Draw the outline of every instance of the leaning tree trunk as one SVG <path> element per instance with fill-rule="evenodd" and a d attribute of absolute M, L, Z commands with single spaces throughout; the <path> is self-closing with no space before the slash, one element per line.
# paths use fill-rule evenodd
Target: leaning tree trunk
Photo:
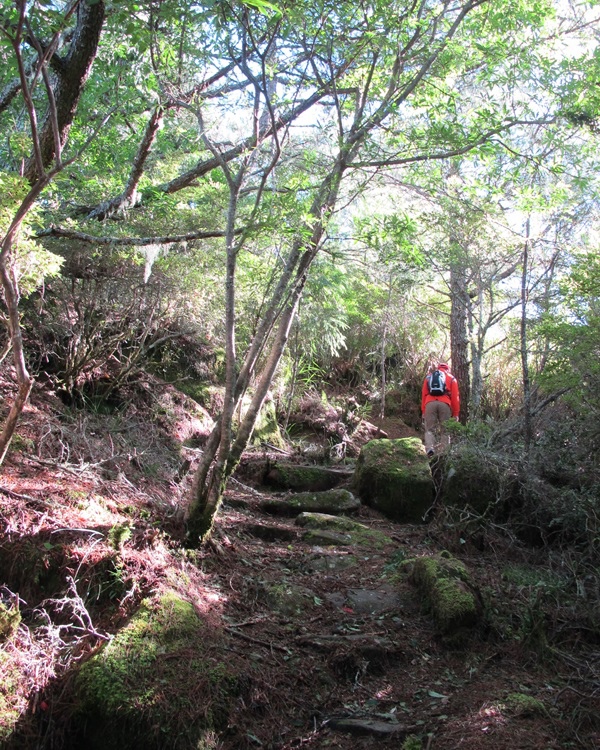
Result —
<path fill-rule="evenodd" d="M 61 156 L 83 87 L 95 58 L 105 16 L 104 0 L 86 1 L 72 4 L 64 19 L 76 8 L 77 20 L 65 57 L 59 57 L 55 51 L 59 33 L 43 47 L 33 34 L 26 15 L 27 7 L 24 0 L 16 2 L 19 22 L 11 29 L 10 39 L 19 73 L 19 87 L 29 119 L 31 134 L 32 155 L 25 166 L 24 175 L 30 184 L 31 189 L 18 208 L 0 245 L 0 278 L 17 381 L 17 392 L 0 435 L 0 465 L 4 460 L 19 418 L 30 394 L 33 381 L 26 364 L 19 311 L 20 291 L 12 263 L 14 250 L 23 222 L 44 189 L 64 166 Z M 26 32 L 29 42 L 38 52 L 37 64 L 46 88 L 47 109 L 43 126 L 38 130 L 38 115 L 22 54 L 22 40 Z M 53 79 L 48 72 L 48 66 L 54 72 Z"/>
<path fill-rule="evenodd" d="M 12 255 L 23 221 L 43 190 L 54 176 L 56 170 L 48 173 L 34 185 L 22 202 L 14 217 L 12 222 L 2 241 L 0 248 L 0 281 L 2 288 L 10 342 L 17 381 L 17 394 L 5 421 L 0 436 L 0 465 L 2 464 L 14 433 L 18 419 L 30 394 L 33 382 L 26 365 L 19 309 L 20 292 L 12 263 Z"/>
<path fill-rule="evenodd" d="M 305 247 L 299 241 L 294 246 L 267 313 L 251 345 L 233 391 L 233 409 L 250 382 L 260 353 L 264 351 L 269 336 L 276 321 L 277 329 L 248 409 L 233 440 L 227 440 L 231 435 L 231 418 L 227 424 L 222 415 L 210 437 L 194 479 L 191 505 L 188 511 L 187 528 L 187 543 L 192 547 L 209 539 L 221 503 L 227 480 L 234 471 L 249 440 L 258 415 L 284 351 L 311 265 L 318 252 L 328 219 L 335 204 L 345 166 L 341 158 L 324 181 L 318 196 L 313 203 L 311 214 L 319 218 L 313 228 L 310 240 Z M 224 461 L 226 445 L 229 450 Z M 295 277 L 290 279 L 295 269 Z"/>
<path fill-rule="evenodd" d="M 188 517 L 188 543 L 194 545 L 197 541 L 204 542 L 210 537 L 214 523 L 221 504 L 227 481 L 235 470 L 248 443 L 258 415 L 261 409 L 284 351 L 295 315 L 302 288 L 297 288 L 293 299 L 281 318 L 279 327 L 266 364 L 261 374 L 249 407 L 240 425 L 235 439 L 230 447 L 224 464 L 221 460 L 220 454 L 213 466 L 201 496 L 201 501 L 194 506 Z"/>
<path fill-rule="evenodd" d="M 103 0 L 83 0 L 77 4 L 77 20 L 66 54 L 59 56 L 56 52 L 50 57 L 49 64 L 52 71 L 52 98 L 53 104 L 49 107 L 39 133 L 39 157 L 30 159 L 25 167 L 25 177 L 32 185 L 43 176 L 44 170 L 55 160 L 60 161 L 60 154 L 67 140 L 68 134 L 77 110 L 78 103 L 95 58 L 105 18 L 105 8 Z"/>
<path fill-rule="evenodd" d="M 4 300 L 7 312 L 9 332 L 17 381 L 17 393 L 3 427 L 0 437 L 0 466 L 3 462 L 16 428 L 17 422 L 31 391 L 33 381 L 26 366 L 18 305 L 19 300 L 18 287 L 11 268 L 6 264 L 10 262 L 8 254 L 0 258 L 0 278 L 4 295 Z"/>
<path fill-rule="evenodd" d="M 296 279 L 285 306 L 278 319 L 278 328 L 249 406 L 239 427 L 235 439 L 229 442 L 223 436 L 223 432 L 226 428 L 222 415 L 210 438 L 204 452 L 203 458 L 194 478 L 192 503 L 188 512 L 187 529 L 187 542 L 191 546 L 206 542 L 210 537 L 216 516 L 220 507 L 227 481 L 236 469 L 242 454 L 248 443 L 258 415 L 263 404 L 284 351 L 306 281 L 310 266 L 317 252 L 322 231 L 318 231 L 319 237 L 314 246 L 303 255 Z M 236 394 L 245 390 L 239 380 L 235 390 Z M 224 446 L 229 446 L 226 455 Z M 216 438 L 220 433 L 220 441 Z"/>

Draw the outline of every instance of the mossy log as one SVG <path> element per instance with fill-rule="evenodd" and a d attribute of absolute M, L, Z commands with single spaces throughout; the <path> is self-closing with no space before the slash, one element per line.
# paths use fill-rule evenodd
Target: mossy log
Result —
<path fill-rule="evenodd" d="M 284 490 L 289 490 L 301 492 L 305 491 L 310 492 L 328 490 L 338 485 L 349 476 L 347 472 L 316 465 L 310 466 L 281 462 L 271 468 L 266 478 L 266 484 Z"/>
<path fill-rule="evenodd" d="M 359 509 L 361 504 L 359 499 L 346 489 L 334 488 L 329 490 L 317 492 L 305 492 L 297 493 L 280 498 L 268 498 L 261 501 L 259 507 L 265 512 L 280 515 L 294 516 L 302 512 L 328 513 L 334 515 L 353 512 Z"/>
<path fill-rule="evenodd" d="M 445 551 L 438 555 L 418 557 L 405 561 L 403 568 L 408 573 L 409 579 L 418 589 L 433 617 L 435 624 L 443 635 L 452 639 L 460 640 L 466 632 L 471 630 L 480 622 L 482 613 L 481 597 L 477 588 L 464 564 Z"/>

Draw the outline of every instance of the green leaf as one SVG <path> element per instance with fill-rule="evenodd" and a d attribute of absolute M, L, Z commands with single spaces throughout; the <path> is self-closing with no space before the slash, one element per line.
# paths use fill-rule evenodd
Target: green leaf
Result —
<path fill-rule="evenodd" d="M 448 696 L 437 692 L 433 690 L 429 690 L 428 693 L 429 697 L 440 699 L 446 699 L 449 697 Z"/>
<path fill-rule="evenodd" d="M 242 3 L 248 7 L 252 8 L 256 10 L 265 15 L 272 14 L 277 17 L 282 17 L 282 11 L 275 5 L 271 3 L 266 0 L 242 0 Z"/>

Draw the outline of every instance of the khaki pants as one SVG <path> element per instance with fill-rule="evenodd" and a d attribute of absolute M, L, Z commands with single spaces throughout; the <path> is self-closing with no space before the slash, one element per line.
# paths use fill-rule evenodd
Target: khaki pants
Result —
<path fill-rule="evenodd" d="M 440 451 L 448 448 L 450 440 L 444 429 L 444 423 L 449 420 L 452 414 L 451 407 L 446 403 L 442 401 L 430 401 L 425 405 L 424 425 L 425 429 L 424 438 L 426 453 L 431 450 Z"/>

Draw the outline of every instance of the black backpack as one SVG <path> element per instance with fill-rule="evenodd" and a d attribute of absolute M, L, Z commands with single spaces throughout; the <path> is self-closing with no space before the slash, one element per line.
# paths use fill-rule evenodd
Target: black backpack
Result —
<path fill-rule="evenodd" d="M 434 396 L 441 396 L 447 394 L 446 387 L 446 373 L 436 369 L 435 371 L 428 376 L 428 383 L 429 393 Z"/>

